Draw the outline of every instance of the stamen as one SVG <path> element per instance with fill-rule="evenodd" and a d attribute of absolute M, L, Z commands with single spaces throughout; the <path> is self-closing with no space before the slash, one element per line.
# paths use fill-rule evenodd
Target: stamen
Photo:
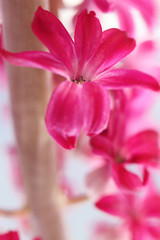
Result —
<path fill-rule="evenodd" d="M 82 76 L 78 79 L 75 79 L 71 81 L 74 82 L 78 84 L 81 84 L 85 82 L 87 80 L 84 80 Z"/>
<path fill-rule="evenodd" d="M 118 152 L 115 157 L 116 163 L 124 163 L 125 162 L 125 158 L 123 158 Z"/>

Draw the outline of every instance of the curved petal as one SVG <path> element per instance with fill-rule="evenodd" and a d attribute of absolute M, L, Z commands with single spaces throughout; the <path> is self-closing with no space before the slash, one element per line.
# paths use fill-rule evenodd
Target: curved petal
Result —
<path fill-rule="evenodd" d="M 119 18 L 120 25 L 120 29 L 125 30 L 123 31 L 128 31 L 132 36 L 134 32 L 134 25 L 133 18 L 130 11 L 127 10 L 129 9 L 120 4 L 118 4 L 116 9 L 118 18 Z"/>
<path fill-rule="evenodd" d="M 78 58 L 79 64 L 79 72 L 83 71 L 82 70 L 82 68 L 85 63 L 93 54 L 97 48 L 99 43 L 100 43 L 102 35 L 102 29 L 99 20 L 95 17 L 95 13 L 92 11 L 88 13 L 87 14 L 87 10 L 85 10 L 78 16 L 75 30 L 75 35 L 74 37 L 75 41 L 75 45 L 76 53 Z"/>
<path fill-rule="evenodd" d="M 82 93 L 82 99 L 84 115 L 84 119 L 83 126 L 85 133 L 85 134 L 90 136 L 98 134 L 105 129 L 108 122 L 110 107 L 110 103 L 108 94 L 106 90 L 98 84 L 97 84 L 93 82 L 86 82 L 83 84 Z"/>
<path fill-rule="evenodd" d="M 81 86 L 75 83 L 69 82 L 70 81 L 65 81 L 60 84 L 53 93 L 49 103 L 46 115 L 46 123 L 48 131 L 53 138 L 63 147 L 67 149 L 75 148 L 75 144 L 77 136 L 78 136 L 82 126 L 83 122 L 82 107 L 80 99 L 81 95 Z"/>
<path fill-rule="evenodd" d="M 137 8 L 143 17 L 146 22 L 148 26 L 149 27 L 151 28 L 154 22 L 156 9 L 156 4 L 155 4 L 156 2 L 152 0 L 131 0 L 132 4 Z"/>
<path fill-rule="evenodd" d="M 110 168 L 109 164 L 105 163 L 107 164 L 104 164 L 104 165 L 97 168 L 93 170 L 89 173 L 87 175 L 85 180 L 87 188 L 97 194 L 98 193 L 100 193 L 104 191 L 109 179 L 110 175 Z"/>
<path fill-rule="evenodd" d="M 159 146 L 159 137 L 158 132 L 155 131 L 150 129 L 150 130 L 143 131 L 129 138 L 125 145 L 125 149 L 128 154 L 128 160 L 129 162 L 138 163 L 142 163 L 155 164 L 159 162 L 160 151 Z"/>
<path fill-rule="evenodd" d="M 118 216 L 119 217 L 123 217 L 121 218 L 125 217 L 126 211 L 126 205 L 123 198 L 120 194 L 116 194 L 118 195 L 110 195 L 102 197 L 99 201 L 97 201 L 95 205 L 96 205 L 96 207 L 103 211 L 112 215 Z"/>
<path fill-rule="evenodd" d="M 137 57 L 140 57 L 140 55 L 145 55 L 145 57 L 149 55 L 147 54 L 152 54 L 156 52 L 157 50 L 158 52 L 158 49 L 155 42 L 156 41 L 150 40 L 146 41 L 145 41 L 140 44 L 138 48 L 138 52 L 139 56 Z"/>
<path fill-rule="evenodd" d="M 108 159 L 110 159 L 114 158 L 114 153 L 115 155 L 114 149 L 114 145 L 111 140 L 104 136 L 98 135 L 93 137 L 92 137 L 90 141 L 93 151 L 95 154 L 100 155 Z"/>
<path fill-rule="evenodd" d="M 146 217 L 155 217 L 159 218 L 160 216 L 160 194 L 159 196 L 156 192 L 152 192 L 152 190 L 147 197 L 146 197 L 142 203 L 143 210 L 145 214 Z"/>
<path fill-rule="evenodd" d="M 98 8 L 103 12 L 107 12 L 111 9 L 110 8 L 111 3 L 106 0 L 94 0 Z"/>
<path fill-rule="evenodd" d="M 137 175 L 131 172 L 130 172 L 124 168 L 125 167 L 118 165 L 120 166 L 114 166 L 112 175 L 117 185 L 123 188 L 131 190 L 136 190 L 138 188 L 143 186 L 143 183 Z"/>
<path fill-rule="evenodd" d="M 151 222 L 150 225 L 146 227 L 146 230 L 151 237 L 152 235 L 152 239 L 154 240 L 155 239 L 160 239 L 160 232 L 159 223 L 151 225 Z"/>
<path fill-rule="evenodd" d="M 96 81 L 97 81 L 104 86 L 111 89 L 121 89 L 125 87 L 132 87 L 134 86 L 148 88 L 155 91 L 159 91 L 160 89 L 160 87 L 156 79 L 153 77 L 147 74 L 140 71 L 129 69 L 116 69 L 104 73 L 98 76 L 97 77 Z"/>
<path fill-rule="evenodd" d="M 75 55 L 74 44 L 69 34 L 63 25 L 56 16 L 55 16 L 51 13 L 39 7 L 35 14 L 34 19 L 32 25 L 32 29 L 35 34 L 44 44 L 52 53 L 55 57 L 56 59 L 60 61 L 72 72 L 72 62 L 75 61 Z"/>
<path fill-rule="evenodd" d="M 149 180 L 150 174 L 147 168 L 144 168 L 143 173 L 143 185 L 146 186 Z"/>
<path fill-rule="evenodd" d="M 135 40 L 131 38 L 128 38 L 127 33 L 118 29 L 116 29 L 112 28 L 103 32 L 103 35 L 102 40 L 97 50 L 86 66 L 86 72 L 88 69 L 88 78 L 94 78 L 93 74 L 94 75 L 97 75 L 105 71 L 118 62 L 132 51 L 135 47 Z"/>
<path fill-rule="evenodd" d="M 48 70 L 61 75 L 64 76 L 68 76 L 67 69 L 64 65 L 55 59 L 50 53 L 41 51 L 29 51 L 17 53 L 12 53 L 7 51 L 3 49 L 1 49 L 0 52 L 1 55 L 9 62 L 14 65 L 19 66 L 31 67 L 36 68 Z"/>

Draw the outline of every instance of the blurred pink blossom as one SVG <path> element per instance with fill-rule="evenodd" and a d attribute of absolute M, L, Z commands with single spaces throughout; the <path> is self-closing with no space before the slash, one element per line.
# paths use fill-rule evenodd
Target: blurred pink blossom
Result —
<path fill-rule="evenodd" d="M 155 23 L 156 15 L 156 9 L 157 5 L 155 0 L 125 0 L 121 1 L 117 0 L 83 0 L 83 2 L 76 7 L 77 11 L 79 12 L 86 8 L 89 9 L 93 10 L 98 9 L 103 12 L 114 12 L 117 14 L 119 21 L 120 25 L 120 29 L 127 31 L 132 34 L 134 33 L 135 27 L 135 21 L 134 17 L 132 13 L 132 10 L 136 10 L 140 13 L 146 24 L 151 31 Z"/>
<path fill-rule="evenodd" d="M 2 234 L 0 234 L 0 240 L 19 240 L 20 239 L 17 231 L 9 231 L 9 232 Z M 32 239 L 34 240 L 40 240 L 40 238 L 38 237 L 34 238 Z"/>
<path fill-rule="evenodd" d="M 147 129 L 136 134 L 129 136 L 126 135 L 126 129 L 128 117 L 125 106 L 126 105 L 127 107 L 128 103 L 123 96 L 126 96 L 122 94 L 121 99 L 114 107 L 111 112 L 109 121 L 107 129 L 100 134 L 91 138 L 91 145 L 94 153 L 103 157 L 104 159 L 104 165 L 96 169 L 88 175 L 87 180 L 87 185 L 89 186 L 91 182 L 94 183 L 102 186 L 106 184 L 111 175 L 115 182 L 118 186 L 132 190 L 146 183 L 149 174 L 145 167 L 142 182 L 139 177 L 135 174 L 127 170 L 126 167 L 129 164 L 142 164 L 146 167 L 151 166 L 157 166 L 159 162 L 160 153 L 159 144 L 159 133 L 152 129 Z"/>
<path fill-rule="evenodd" d="M 156 193 L 151 191 L 144 196 L 140 195 L 124 194 L 126 195 L 118 194 L 105 196 L 96 202 L 96 207 L 109 214 L 122 218 L 125 222 L 125 224 L 131 232 L 132 236 L 131 239 L 134 240 L 141 240 L 148 239 L 152 240 L 156 239 L 160 239 L 160 198 L 159 194 Z"/>

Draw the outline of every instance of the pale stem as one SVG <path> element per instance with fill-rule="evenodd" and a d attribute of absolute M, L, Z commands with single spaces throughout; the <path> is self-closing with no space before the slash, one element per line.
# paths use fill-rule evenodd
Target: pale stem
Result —
<path fill-rule="evenodd" d="M 58 16 L 58 10 L 59 8 L 62 4 L 62 0 L 49 0 L 49 9 L 54 15 Z"/>
<path fill-rule="evenodd" d="M 56 180 L 56 165 L 53 146 L 53 140 L 51 140 L 46 130 L 44 119 L 47 104 L 50 94 L 51 84 L 49 74 L 41 70 L 18 67 L 15 67 L 8 64 L 7 66 L 10 89 L 10 93 L 16 138 L 21 164 L 22 171 L 29 208 L 31 211 L 36 226 L 36 230 L 43 240 L 65 240 L 65 238 L 59 205 L 57 201 Z M 31 23 L 33 19 L 34 13 L 39 5 L 47 9 L 47 0 L 2 0 L 3 22 L 3 35 L 4 47 L 8 50 L 14 52 L 33 50 L 44 50 L 44 48 L 31 31 Z"/>

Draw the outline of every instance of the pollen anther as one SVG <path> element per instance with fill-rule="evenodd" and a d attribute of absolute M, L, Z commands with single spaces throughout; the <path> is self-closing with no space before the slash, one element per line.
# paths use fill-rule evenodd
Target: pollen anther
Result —
<path fill-rule="evenodd" d="M 71 81 L 79 84 L 85 83 L 84 82 L 87 80 L 84 80 L 82 76 L 78 79 L 75 79 Z"/>

